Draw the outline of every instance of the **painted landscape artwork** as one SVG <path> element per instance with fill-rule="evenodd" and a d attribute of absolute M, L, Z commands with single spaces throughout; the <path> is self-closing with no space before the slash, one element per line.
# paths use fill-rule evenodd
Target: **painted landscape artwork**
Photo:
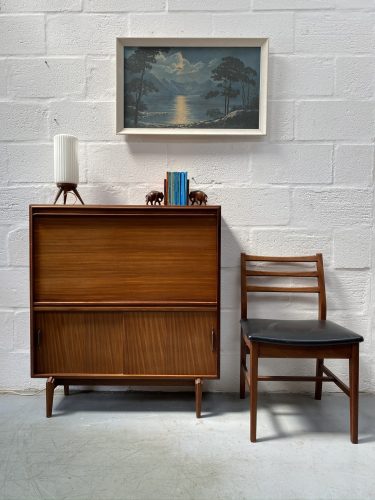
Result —
<path fill-rule="evenodd" d="M 259 99 L 261 47 L 132 47 L 126 46 L 123 53 L 124 57 L 124 123 L 126 128 L 156 128 L 259 129 Z"/>

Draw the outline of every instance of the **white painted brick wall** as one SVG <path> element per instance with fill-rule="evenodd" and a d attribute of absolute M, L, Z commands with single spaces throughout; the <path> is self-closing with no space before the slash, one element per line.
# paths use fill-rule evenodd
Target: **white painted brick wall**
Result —
<path fill-rule="evenodd" d="M 171 11 L 238 11 L 248 11 L 249 9 L 250 0 L 233 0 L 229 2 L 225 0 L 168 0 L 168 10 Z"/>
<path fill-rule="evenodd" d="M 13 343 L 15 352 L 29 352 L 30 322 L 29 314 L 28 310 L 17 310 L 14 315 L 13 332 Z"/>
<path fill-rule="evenodd" d="M 337 270 L 327 276 L 327 301 L 331 310 L 344 310 L 353 309 L 358 313 L 366 314 L 368 310 L 369 304 L 368 300 L 370 291 L 370 276 L 368 272 L 356 269 L 354 270 Z"/>
<path fill-rule="evenodd" d="M 239 346 L 239 252 L 277 255 L 323 253 L 326 267 L 329 317 L 362 334 L 366 340 L 361 349 L 361 388 L 374 391 L 375 373 L 374 335 L 375 315 L 374 189 L 375 51 L 374 35 L 375 5 L 373 0 L 115 0 L 0 0 L 0 389 L 41 387 L 42 381 L 29 379 L 28 255 L 27 240 L 28 204 L 52 202 L 54 195 L 52 138 L 55 133 L 72 133 L 80 137 L 80 192 L 87 203 L 128 204 L 143 203 L 145 192 L 152 188 L 161 188 L 166 169 L 188 169 L 193 187 L 201 187 L 208 193 L 210 202 L 222 204 L 222 380 L 206 384 L 213 390 L 237 390 Z M 263 138 L 157 138 L 133 137 L 127 140 L 115 135 L 115 36 L 270 37 L 268 135 Z M 256 316 L 315 317 L 315 302 L 308 297 L 277 297 L 272 305 L 258 297 L 251 300 L 251 312 Z M 313 369 L 313 363 L 262 363 L 266 371 L 290 373 L 298 367 L 307 376 Z M 279 384 L 266 389 L 306 390 L 307 386 Z M 334 364 L 339 374 L 346 377 L 346 362 Z"/>
<path fill-rule="evenodd" d="M 249 178 L 250 159 L 250 155 L 253 145 L 246 142 L 239 143 L 235 143 L 228 141 L 219 142 L 213 141 L 194 144 L 193 151 L 190 142 L 183 142 L 179 141 L 168 144 L 167 157 L 168 165 L 173 169 L 178 168 L 188 170 L 191 180 L 191 186 L 202 184 L 230 183 L 235 184 L 247 182 Z M 224 161 L 234 166 L 232 168 L 223 168 Z"/>
<path fill-rule="evenodd" d="M 294 139 L 294 101 L 270 101 L 268 103 L 268 122 L 267 124 L 268 130 L 266 139 L 262 139 L 258 142 L 269 142 L 269 140 L 273 142 L 282 141 L 290 141 Z"/>
<path fill-rule="evenodd" d="M 253 149 L 252 164 L 252 173 L 251 178 L 254 183 L 281 184 L 330 184 L 332 181 L 332 168 L 333 146 L 324 144 L 295 144 L 267 144 L 255 145 Z"/>
<path fill-rule="evenodd" d="M 6 153 L 7 157 L 8 182 L 13 183 L 49 183 L 54 181 L 54 173 L 50 166 L 53 164 L 53 144 L 49 143 L 21 143 L 15 142 L 6 144 L 6 152 L 4 152 L 4 159 Z"/>
<path fill-rule="evenodd" d="M 126 14 L 113 14 L 109 15 L 101 14 L 92 14 L 88 15 L 76 14 L 58 14 L 47 17 L 46 28 L 47 50 L 49 55 L 53 54 L 62 55 L 113 54 L 115 49 L 115 37 L 120 36 L 126 36 L 128 33 L 128 18 Z"/>
<path fill-rule="evenodd" d="M 306 255 L 318 253 L 323 253 L 325 266 L 329 265 L 332 248 L 332 231 L 323 228 L 309 232 L 307 228 L 301 229 L 278 228 L 278 229 L 261 228 L 251 230 L 250 242 L 248 246 L 248 250 L 258 254 L 272 255 L 276 256 L 281 255 Z"/>
<path fill-rule="evenodd" d="M 131 36 L 143 36 L 148 37 L 167 36 L 171 37 L 176 36 L 186 37 L 193 36 L 207 36 L 212 33 L 212 14 L 199 13 L 199 15 L 191 13 L 171 13 L 167 15 L 163 13 L 161 14 L 143 14 L 137 13 L 135 14 L 130 14 L 130 32 Z"/>
<path fill-rule="evenodd" d="M 253 0 L 253 9 L 256 10 L 302 10 L 306 9 L 310 10 L 315 9 L 321 10 L 328 9 L 335 7 L 335 0 L 284 0 L 281 2 L 278 0 Z"/>
<path fill-rule="evenodd" d="M 366 56 L 358 57 L 351 56 L 349 57 L 338 57 L 336 60 L 336 87 L 335 91 L 337 96 L 355 100 L 356 99 L 372 99 L 375 95 L 375 58 Z"/>
<path fill-rule="evenodd" d="M 114 120 L 115 110 L 115 106 L 114 102 L 105 102 L 75 101 L 67 100 L 65 101 L 58 101 L 50 103 L 49 124 L 51 135 L 62 133 L 69 127 L 71 134 L 76 136 L 83 140 L 90 141 L 99 141 L 106 140 L 111 141 L 122 140 L 115 133 L 115 125 Z"/>
<path fill-rule="evenodd" d="M 308 96 L 329 96 L 333 94 L 334 90 L 334 58 L 297 56 L 274 55 L 270 57 L 269 88 L 270 98 L 275 99 L 292 98 Z"/>
<path fill-rule="evenodd" d="M 334 180 L 335 184 L 341 184 L 351 186 L 361 185 L 362 186 L 371 186 L 373 183 L 374 157 L 374 149 L 373 145 L 340 144 L 336 146 L 334 164 Z"/>
<path fill-rule="evenodd" d="M 113 57 L 108 58 L 102 57 L 99 58 L 95 57 L 86 57 L 87 85 L 86 93 L 87 99 L 97 101 L 113 101 L 115 98 L 115 58 Z"/>
<path fill-rule="evenodd" d="M 15 229 L 10 231 L 8 237 L 8 262 L 11 267 L 15 267 L 19 266 L 23 267 L 27 267 L 29 263 L 28 240 L 28 227 L 18 227 Z"/>
<path fill-rule="evenodd" d="M 368 226 L 360 227 L 340 229 L 334 229 L 334 264 L 335 268 L 351 268 L 355 269 L 368 268 L 370 267 L 371 259 L 370 261 L 372 244 L 371 237 L 371 227 Z M 356 249 L 352 252 L 348 252 L 348 248 Z"/>
<path fill-rule="evenodd" d="M 29 298 L 28 287 L 28 272 L 27 268 L 19 269 L 21 268 L 15 269 L 9 268 L 0 270 L 0 281 L 2 284 L 0 291 L 0 302 L 2 307 L 9 308 L 27 307 Z"/>
<path fill-rule="evenodd" d="M 44 34 L 45 24 L 44 26 L 45 19 L 43 15 L 38 14 L 32 15 L 0 15 L 0 31 L 1 35 L 0 54 L 5 55 L 38 54 L 43 54 L 45 50 L 45 38 Z"/>
<path fill-rule="evenodd" d="M 80 11 L 82 7 L 82 0 L 0 0 L 0 12 L 22 13 L 23 12 L 49 12 L 72 11 Z"/>
<path fill-rule="evenodd" d="M 288 188 L 281 187 L 273 188 L 254 188 L 250 185 L 247 187 L 213 187 L 206 191 L 208 195 L 217 203 L 221 203 L 223 212 L 227 214 L 225 218 L 229 226 L 262 226 L 287 225 L 290 219 L 290 197 Z"/>
<path fill-rule="evenodd" d="M 19 58 L 8 61 L 8 72 L 7 77 L 8 93 L 9 97 L 30 98 L 52 98 L 63 97 L 80 98 L 85 97 L 86 86 L 85 83 L 86 75 L 85 62 L 83 58 L 54 58 L 50 57 L 47 62 L 46 58 L 19 59 Z"/>
<path fill-rule="evenodd" d="M 0 226 L 0 266 L 2 267 L 6 267 L 8 263 L 7 252 L 7 244 L 6 246 L 7 237 L 9 230 L 9 226 L 3 225 L 4 226 Z"/>
<path fill-rule="evenodd" d="M 117 184 L 130 183 L 141 183 L 145 181 L 157 184 L 159 189 L 163 190 L 163 176 L 164 172 L 160 163 L 160 158 L 166 156 L 166 145 L 162 143 L 152 143 L 145 141 L 132 144 L 130 148 L 123 144 L 97 144 L 93 143 L 88 145 L 87 155 L 89 159 L 88 170 L 88 182 L 93 184 L 113 182 Z"/>
<path fill-rule="evenodd" d="M 295 138 L 302 140 L 345 140 L 350 141 L 354 140 L 371 142 L 374 136 L 374 127 L 375 111 L 373 106 L 366 101 L 300 101 L 297 105 L 296 115 Z"/>
<path fill-rule="evenodd" d="M 6 77 L 6 60 L 4 59 L 0 59 L 0 97 L 6 97 L 7 92 Z"/>
<path fill-rule="evenodd" d="M 48 138 L 47 118 L 47 108 L 45 104 L 20 102 L 0 102 L 0 118 L 2 139 L 11 141 L 19 139 L 21 136 L 23 140 L 37 140 Z"/>
<path fill-rule="evenodd" d="M 136 0 L 138 1 L 130 0 L 85 0 L 85 10 L 88 12 L 124 12 L 128 11 L 130 12 L 139 11 L 143 12 L 156 11 L 162 11 L 166 9 L 166 0 Z"/>
<path fill-rule="evenodd" d="M 293 52 L 294 46 L 294 17 L 292 13 L 267 13 L 235 14 L 222 14 L 214 15 L 213 20 L 213 34 L 218 37 L 270 37 L 270 53 L 289 53 Z"/>
<path fill-rule="evenodd" d="M 345 227 L 356 224 L 371 224 L 373 217 L 373 194 L 372 190 L 358 189 L 340 189 L 332 188 L 319 190 L 302 188 L 300 189 L 295 189 L 293 200 L 292 223 L 299 227 L 328 227 L 343 226 Z"/>
<path fill-rule="evenodd" d="M 295 23 L 295 48 L 296 52 L 323 54 L 338 53 L 336 54 L 355 53 L 359 54 L 366 53 L 370 53 L 373 51 L 375 36 L 373 28 L 375 13 L 341 12 L 337 10 L 335 12 L 313 13 L 300 13 L 296 14 Z M 355 0 L 353 0 L 353 5 L 355 5 Z"/>
<path fill-rule="evenodd" d="M 2 310 L 0 313 L 0 318 L 2 329 L 2 334 L 0 338 L 0 352 L 6 354 L 12 351 L 14 346 L 13 341 L 13 326 L 14 322 L 13 320 L 14 314 L 10 311 Z"/>

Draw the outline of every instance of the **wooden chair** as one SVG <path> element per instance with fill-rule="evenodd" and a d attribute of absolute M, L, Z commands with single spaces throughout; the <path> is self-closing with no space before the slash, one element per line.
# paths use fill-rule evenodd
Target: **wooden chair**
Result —
<path fill-rule="evenodd" d="M 322 254 L 302 257 L 267 257 L 247 255 L 242 252 L 241 257 L 241 359 L 240 382 L 240 397 L 245 398 L 245 379 L 249 385 L 250 395 L 250 441 L 256 442 L 257 396 L 257 381 L 315 381 L 315 399 L 321 400 L 323 382 L 334 382 L 350 399 L 350 435 L 352 443 L 358 443 L 358 390 L 359 368 L 359 343 L 363 341 L 363 337 L 331 321 L 326 320 L 326 297 Z M 247 319 L 247 296 L 248 292 L 301 293 L 319 294 L 319 320 L 311 320 Z M 259 358 L 316 358 L 316 376 L 258 376 L 258 362 Z M 315 286 L 283 287 L 248 285 L 248 278 L 274 277 L 311 278 L 317 280 Z M 350 382 L 349 387 L 324 365 L 324 358 L 349 359 L 349 372 Z M 276 263 L 299 263 L 299 267 L 309 262 L 310 269 L 305 270 L 279 271 L 257 266 L 255 270 L 247 267 L 255 262 L 267 262 L 274 269 Z M 247 370 L 246 357 L 250 353 L 250 368 Z"/>

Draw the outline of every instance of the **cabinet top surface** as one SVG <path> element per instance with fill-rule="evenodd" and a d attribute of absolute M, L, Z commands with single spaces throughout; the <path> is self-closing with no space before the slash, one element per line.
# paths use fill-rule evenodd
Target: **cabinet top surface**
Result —
<path fill-rule="evenodd" d="M 33 204 L 35 205 L 30 205 L 30 210 L 34 212 L 42 210 L 51 211 L 79 211 L 81 212 L 93 210 L 111 210 L 115 211 L 128 210 L 146 210 L 151 212 L 154 211 L 173 211 L 171 210 L 180 211 L 219 211 L 222 206 L 216 205 L 209 205 L 205 206 L 197 205 L 193 206 L 157 205 L 149 206 L 151 205 L 51 205 Z"/>

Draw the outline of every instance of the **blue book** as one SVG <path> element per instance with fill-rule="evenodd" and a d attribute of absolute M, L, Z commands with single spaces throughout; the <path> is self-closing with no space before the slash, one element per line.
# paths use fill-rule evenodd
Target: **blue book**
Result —
<path fill-rule="evenodd" d="M 173 172 L 171 173 L 172 181 L 172 204 L 175 205 L 176 201 L 175 184 L 175 173 Z"/>
<path fill-rule="evenodd" d="M 174 205 L 178 205 L 178 172 L 174 172 L 173 174 L 174 178 L 174 203 L 173 203 Z"/>
<path fill-rule="evenodd" d="M 180 201 L 180 205 L 183 205 L 184 203 L 184 196 L 182 190 L 184 183 L 184 173 L 182 172 L 180 172 Z"/>
<path fill-rule="evenodd" d="M 175 189 L 174 182 L 174 172 L 171 172 L 171 204 L 174 205 L 175 203 L 175 194 L 174 187 Z"/>
<path fill-rule="evenodd" d="M 187 205 L 188 203 L 188 196 L 187 189 L 188 191 L 187 184 L 187 179 L 188 173 L 186 172 L 184 172 L 184 205 Z"/>
<path fill-rule="evenodd" d="M 176 175 L 176 191 L 177 195 L 176 204 L 178 205 L 182 204 L 180 202 L 180 172 L 177 172 Z"/>
<path fill-rule="evenodd" d="M 167 172 L 167 190 L 168 204 L 170 205 L 183 206 L 188 204 L 187 179 L 188 173 L 184 171 L 185 172 Z"/>
<path fill-rule="evenodd" d="M 184 205 L 187 205 L 187 172 L 184 172 Z"/>

